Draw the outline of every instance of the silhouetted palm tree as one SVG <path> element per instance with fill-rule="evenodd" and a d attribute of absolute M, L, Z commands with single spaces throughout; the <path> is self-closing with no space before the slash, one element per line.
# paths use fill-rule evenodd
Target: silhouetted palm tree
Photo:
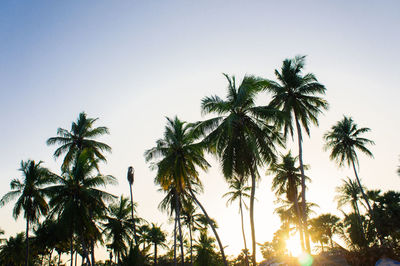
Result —
<path fill-rule="evenodd" d="M 26 265 L 28 265 L 29 259 L 29 225 L 38 222 L 41 215 L 47 215 L 49 207 L 45 199 L 45 195 L 46 191 L 44 186 L 55 181 L 55 175 L 51 173 L 48 169 L 41 166 L 41 161 L 37 162 L 29 160 L 27 161 L 21 161 L 21 168 L 19 169 L 23 175 L 23 180 L 13 179 L 10 184 L 12 191 L 11 191 L 4 195 L 0 202 L 0 206 L 18 197 L 17 201 L 14 207 L 13 213 L 14 219 L 18 218 L 22 209 L 24 212 L 24 216 L 26 220 Z"/>
<path fill-rule="evenodd" d="M 190 261 L 192 265 L 193 263 L 193 231 L 200 228 L 200 224 L 199 219 L 204 216 L 200 214 L 196 213 L 196 208 L 192 201 L 188 200 L 189 201 L 183 201 L 182 216 L 181 214 L 182 220 L 182 224 L 187 227 L 189 231 L 190 249 Z"/>
<path fill-rule="evenodd" d="M 236 177 L 229 181 L 229 187 L 231 190 L 223 195 L 223 197 L 228 197 L 227 204 L 228 205 L 234 203 L 232 202 L 238 200 L 239 204 L 239 212 L 241 217 L 241 221 L 242 233 L 244 244 L 244 249 L 248 251 L 247 246 L 244 227 L 243 216 L 243 204 L 246 209 L 248 209 L 248 208 L 244 200 L 246 198 L 250 198 L 250 195 L 248 193 L 251 189 L 251 187 L 245 185 L 244 180 Z M 247 254 L 249 252 L 245 252 L 245 255 L 246 265 L 249 265 L 249 262 Z"/>
<path fill-rule="evenodd" d="M 275 69 L 275 75 L 279 82 L 270 81 L 267 90 L 273 94 L 270 106 L 286 113 L 286 120 L 284 123 L 284 136 L 286 137 L 289 133 L 293 138 L 294 132 L 294 127 L 296 127 L 298 139 L 300 168 L 302 177 L 302 198 L 303 210 L 305 210 L 306 198 L 306 190 L 303 157 L 302 142 L 303 140 L 301 127 L 303 127 L 308 136 L 310 133 L 310 122 L 318 126 L 318 116 L 322 111 L 327 109 L 328 105 L 327 101 L 317 95 L 325 94 L 326 89 L 324 85 L 320 84 L 313 73 L 301 74 L 305 64 L 305 56 L 297 56 L 293 59 L 284 59 L 280 72 Z M 305 232 L 305 238 L 308 251 L 310 252 L 310 247 L 307 229 L 307 218 L 305 213 L 303 213 L 303 224 Z"/>
<path fill-rule="evenodd" d="M 358 128 L 358 126 L 351 117 L 344 116 L 342 120 L 337 122 L 324 136 L 326 142 L 325 149 L 331 149 L 330 159 L 335 160 L 340 168 L 346 164 L 349 166 L 352 165 L 356 179 L 363 197 L 367 205 L 369 212 L 372 213 L 372 210 L 357 173 L 356 166 L 360 166 L 359 165 L 356 149 L 373 158 L 371 151 L 367 149 L 366 145 L 371 144 L 373 146 L 374 142 L 368 139 L 361 137 L 362 134 L 370 131 L 370 128 Z"/>
<path fill-rule="evenodd" d="M 119 201 L 109 205 L 108 209 L 108 213 L 105 218 L 106 222 L 102 224 L 104 232 L 106 236 L 106 240 L 111 242 L 108 246 L 113 250 L 119 264 L 121 260 L 121 256 L 125 256 L 128 250 L 127 249 L 131 239 L 130 237 L 133 232 L 132 228 L 131 209 L 128 199 L 121 196 Z"/>
<path fill-rule="evenodd" d="M 13 237 L 14 236 L 9 237 L 4 244 L 0 246 L 0 264 L 3 265 L 18 266 L 23 264 L 26 257 L 26 254 L 24 254 L 24 250 L 26 245 L 24 238 L 25 238 L 24 233 L 20 233 Z"/>
<path fill-rule="evenodd" d="M 102 161 L 107 161 L 102 152 L 106 151 L 111 152 L 111 147 L 104 143 L 94 140 L 94 138 L 101 136 L 105 134 L 109 134 L 109 131 L 107 127 L 94 127 L 94 124 L 99 118 L 88 118 L 85 112 L 81 112 L 76 122 L 72 123 L 70 131 L 62 128 L 58 128 L 57 133 L 58 137 L 52 137 L 47 140 L 47 145 L 52 145 L 57 144 L 62 145 L 56 149 L 54 156 L 58 157 L 64 153 L 66 153 L 62 166 L 62 170 L 66 170 L 73 161 L 77 154 L 86 149 L 90 150 L 92 155 L 93 159 L 98 159 Z"/>
<path fill-rule="evenodd" d="M 155 147 L 145 152 L 146 161 L 152 161 L 158 158 L 161 159 L 153 164 L 157 170 L 155 182 L 161 186 L 164 191 L 172 190 L 175 200 L 175 206 L 178 225 L 182 242 L 182 236 L 180 224 L 180 216 L 181 204 L 178 200 L 184 195 L 190 196 L 202 210 L 205 215 L 208 216 L 204 208 L 197 199 L 193 190 L 193 185 L 202 186 L 197 169 L 207 170 L 209 166 L 208 162 L 204 159 L 204 144 L 195 142 L 196 138 L 192 131 L 192 125 L 185 123 L 187 122 L 180 121 L 177 117 L 173 120 L 167 118 L 168 121 L 165 129 L 164 138 L 158 140 Z M 218 241 L 225 264 L 227 264 L 221 242 L 215 228 L 212 228 L 215 235 Z M 183 253 L 183 245 L 181 241 L 181 249 L 182 263 L 184 262 Z"/>
<path fill-rule="evenodd" d="M 339 232 L 342 225 L 339 221 L 340 221 L 340 218 L 334 215 L 330 214 L 322 214 L 317 217 L 310 220 L 310 224 L 313 231 L 321 232 L 320 233 L 321 237 L 325 237 L 324 236 L 328 238 L 330 242 L 331 248 L 333 248 L 333 241 L 332 239 L 333 235 Z"/>
<path fill-rule="evenodd" d="M 236 176 L 243 178 L 251 177 L 250 217 L 250 221 L 252 241 L 252 260 L 254 265 L 256 262 L 256 238 L 254 222 L 254 202 L 257 176 L 259 178 L 258 167 L 274 161 L 276 156 L 276 144 L 282 144 L 281 136 L 269 122 L 277 120 L 279 112 L 272 108 L 264 106 L 256 106 L 255 101 L 256 96 L 266 85 L 265 80 L 251 76 L 245 76 L 237 88 L 235 77 L 230 77 L 224 74 L 228 82 L 226 101 L 217 96 L 206 97 L 202 99 L 202 103 L 201 107 L 204 114 L 217 114 L 217 117 L 196 124 L 196 131 L 206 136 L 203 141 L 211 152 L 217 155 L 221 161 L 222 171 L 226 179 L 230 179 Z"/>
<path fill-rule="evenodd" d="M 166 244 L 164 243 L 166 240 L 166 233 L 161 230 L 161 227 L 157 226 L 153 223 L 148 233 L 148 236 L 150 241 L 154 246 L 154 265 L 157 265 L 157 246 L 166 247 Z"/>
<path fill-rule="evenodd" d="M 69 228 L 71 256 L 71 266 L 73 265 L 73 238 L 74 234 L 78 235 L 81 239 L 85 254 L 87 254 L 88 242 L 94 243 L 98 239 L 101 234 L 94 218 L 103 217 L 107 207 L 104 201 L 110 201 L 116 198 L 112 195 L 97 188 L 98 187 L 116 183 L 116 179 L 109 175 L 94 174 L 98 162 L 94 161 L 89 151 L 85 150 L 79 154 L 71 168 L 67 169 L 63 175 L 57 178 L 58 184 L 47 188 L 51 198 L 49 203 L 52 208 L 51 217 L 57 215 L 60 222 Z"/>
<path fill-rule="evenodd" d="M 300 240 L 302 251 L 305 248 L 304 243 L 304 239 L 302 221 L 302 216 L 298 202 L 298 196 L 299 192 L 298 188 L 301 186 L 302 178 L 300 167 L 296 165 L 297 157 L 292 157 L 290 150 L 287 154 L 281 156 L 281 163 L 273 163 L 270 167 L 269 171 L 267 171 L 267 174 L 273 174 L 274 176 L 272 183 L 272 189 L 278 197 L 284 194 L 286 195 L 287 200 L 293 203 L 295 208 L 296 214 L 298 220 Z M 304 169 L 308 169 L 308 165 L 304 165 Z M 306 180 L 309 182 L 310 178 L 306 176 Z"/>

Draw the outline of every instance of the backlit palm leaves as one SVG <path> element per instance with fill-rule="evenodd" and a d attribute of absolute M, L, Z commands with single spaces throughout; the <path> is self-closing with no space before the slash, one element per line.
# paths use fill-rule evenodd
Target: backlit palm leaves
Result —
<path fill-rule="evenodd" d="M 285 138 L 289 133 L 293 138 L 294 132 L 294 127 L 296 127 L 298 137 L 299 155 L 300 167 L 302 178 L 302 198 L 303 210 L 305 210 L 306 198 L 306 190 L 304 169 L 302 149 L 302 134 L 301 127 L 310 136 L 310 124 L 312 123 L 318 126 L 318 115 L 328 108 L 328 102 L 317 95 L 325 94 L 326 89 L 323 85 L 319 83 L 314 74 L 310 73 L 304 74 L 302 73 L 305 63 L 305 56 L 297 56 L 293 59 L 285 59 L 280 71 L 275 70 L 275 75 L 279 82 L 270 81 L 267 90 L 272 93 L 272 100 L 269 105 L 282 111 L 286 114 L 286 119 L 283 124 Z M 303 220 L 306 237 L 307 250 L 310 252 L 310 246 L 307 231 L 307 217 L 303 211 Z"/>
<path fill-rule="evenodd" d="M 23 180 L 13 179 L 10 184 L 12 190 L 5 195 L 3 197 L 0 202 L 0 206 L 18 197 L 17 201 L 14 207 L 13 214 L 14 218 L 18 218 L 22 209 L 24 212 L 24 216 L 26 220 L 26 256 L 25 254 L 26 261 L 26 265 L 28 265 L 29 255 L 29 225 L 32 223 L 37 223 L 42 215 L 47 215 L 49 207 L 45 199 L 46 190 L 44 186 L 54 181 L 55 176 L 48 169 L 41 166 L 41 160 L 38 164 L 33 161 L 29 160 L 27 161 L 21 161 L 21 168 L 19 169 L 23 175 Z"/>
<path fill-rule="evenodd" d="M 236 176 L 243 178 L 251 177 L 250 220 L 252 239 L 252 247 L 253 251 L 252 258 L 254 264 L 256 260 L 256 245 L 254 221 L 254 204 L 256 181 L 258 174 L 258 167 L 274 161 L 276 156 L 275 144 L 282 144 L 281 138 L 269 121 L 275 121 L 280 114 L 275 109 L 265 106 L 256 106 L 255 100 L 256 94 L 260 92 L 266 85 L 265 80 L 251 76 L 245 76 L 238 87 L 235 78 L 224 74 L 228 82 L 227 94 L 225 101 L 218 96 L 212 96 L 203 98 L 201 107 L 204 114 L 214 114 L 218 116 L 196 124 L 196 132 L 205 136 L 203 142 L 207 144 L 209 150 L 214 153 L 219 157 L 224 175 L 228 180 Z"/>
<path fill-rule="evenodd" d="M 104 143 L 94 140 L 94 138 L 101 136 L 105 134 L 109 134 L 109 131 L 107 127 L 94 127 L 94 124 L 99 118 L 88 118 L 85 112 L 79 114 L 77 121 L 72 123 L 70 131 L 62 128 L 58 128 L 57 133 L 58 137 L 52 137 L 47 140 L 47 145 L 61 144 L 56 150 L 53 156 L 58 157 L 65 153 L 66 153 L 62 165 L 62 169 L 67 169 L 79 152 L 83 151 L 84 149 L 88 149 L 92 154 L 93 159 L 98 159 L 102 161 L 107 161 L 102 152 L 106 151 L 111 152 L 111 147 Z"/>

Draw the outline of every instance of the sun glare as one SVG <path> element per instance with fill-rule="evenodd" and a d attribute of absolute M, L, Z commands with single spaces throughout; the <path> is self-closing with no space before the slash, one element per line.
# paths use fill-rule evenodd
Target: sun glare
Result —
<path fill-rule="evenodd" d="M 299 257 L 301 255 L 302 251 L 298 237 L 296 240 L 296 235 L 293 236 L 287 240 L 286 241 L 286 247 L 288 251 L 289 255 L 291 255 L 295 257 Z"/>

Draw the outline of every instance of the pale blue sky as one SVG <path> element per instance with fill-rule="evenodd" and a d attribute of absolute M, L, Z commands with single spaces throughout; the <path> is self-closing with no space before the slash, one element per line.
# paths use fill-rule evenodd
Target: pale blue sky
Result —
<path fill-rule="evenodd" d="M 304 145 L 304 161 L 312 166 L 308 174 L 313 180 L 309 190 L 309 199 L 322 207 L 317 212 L 335 212 L 334 189 L 345 176 L 353 177 L 352 171 L 337 169 L 322 149 L 322 134 L 344 114 L 353 116 L 358 125 L 372 128 L 368 137 L 376 141 L 376 146 L 371 147 L 376 159 L 361 158 L 360 174 L 367 187 L 399 190 L 400 181 L 396 174 L 400 149 L 398 138 L 399 127 L 400 41 L 400 1 L 152 1 L 0 1 L 0 119 L 2 125 L 0 163 L 0 196 L 8 191 L 11 178 L 19 177 L 18 169 L 20 160 L 32 159 L 45 161 L 45 165 L 58 173 L 59 162 L 52 158 L 55 147 L 46 147 L 45 140 L 55 134 L 58 127 L 69 128 L 71 123 L 83 109 L 92 117 L 100 117 L 98 125 L 109 126 L 112 135 L 103 138 L 114 150 L 102 172 L 115 175 L 120 181 L 120 185 L 109 189 L 117 195 L 130 192 L 125 182 L 126 168 L 132 164 L 136 169 L 135 197 L 139 204 L 139 214 L 150 221 L 160 222 L 167 229 L 167 216 L 158 212 L 156 208 L 162 196 L 153 183 L 154 172 L 150 171 L 144 161 L 143 152 L 154 145 L 155 140 L 162 136 L 166 116 L 178 115 L 181 119 L 192 121 L 201 120 L 200 101 L 202 97 L 214 94 L 224 97 L 226 82 L 221 73 L 235 74 L 239 78 L 246 74 L 253 74 L 273 79 L 273 70 L 286 58 L 301 54 L 308 54 L 306 70 L 314 73 L 327 88 L 327 99 L 332 107 L 320 119 L 320 127 L 312 129 L 311 139 L 306 139 Z M 221 237 L 228 254 L 237 254 L 241 248 L 240 221 L 235 206 L 228 209 L 220 198 L 227 188 L 215 161 L 211 160 L 213 168 L 204 175 L 205 193 L 201 198 L 211 214 L 219 221 Z M 258 242 L 270 241 L 280 222 L 273 216 L 273 196 L 269 189 L 271 177 L 264 177 L 256 193 L 259 200 L 256 206 L 256 229 Z M 22 217 L 16 223 L 11 216 L 12 204 L 0 209 L 0 227 L 9 235 L 24 230 Z M 266 103 L 268 97 L 264 94 L 258 101 Z M 297 152 L 296 144 L 291 146 Z"/>

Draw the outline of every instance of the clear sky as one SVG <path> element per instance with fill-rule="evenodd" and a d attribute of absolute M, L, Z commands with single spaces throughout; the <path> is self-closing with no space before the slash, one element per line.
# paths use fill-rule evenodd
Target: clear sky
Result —
<path fill-rule="evenodd" d="M 139 204 L 138 214 L 151 222 L 162 223 L 164 229 L 168 230 L 167 216 L 156 209 L 163 196 L 153 182 L 155 173 L 149 170 L 143 156 L 145 150 L 154 146 L 156 140 L 162 136 L 166 116 L 178 115 L 182 120 L 195 121 L 202 119 L 199 103 L 204 96 L 214 95 L 225 96 L 226 81 L 221 73 L 233 74 L 240 78 L 247 73 L 274 79 L 273 72 L 285 58 L 301 54 L 308 55 L 306 71 L 314 73 L 327 89 L 326 97 L 331 109 L 319 118 L 320 126 L 311 130 L 311 138 L 304 141 L 304 161 L 312 167 L 307 173 L 314 181 L 309 186 L 308 199 L 320 206 L 316 213 L 337 212 L 334 200 L 335 188 L 345 176 L 354 177 L 349 169 L 338 169 L 323 150 L 322 136 L 343 114 L 351 115 L 357 124 L 373 129 L 367 136 L 377 143 L 372 149 L 375 159 L 360 156 L 360 175 L 367 188 L 400 189 L 400 180 L 396 173 L 400 151 L 399 137 L 400 31 L 400 1 L 128 1 L 13 1 L 3 0 L 0 4 L 0 119 L 1 123 L 0 182 L 0 196 L 8 192 L 11 178 L 20 177 L 18 170 L 21 159 L 43 160 L 45 165 L 58 174 L 60 162 L 51 157 L 56 147 L 46 147 L 45 140 L 55 135 L 58 127 L 68 128 L 79 112 L 84 111 L 91 117 L 100 117 L 98 125 L 108 126 L 112 134 L 103 138 L 114 149 L 102 171 L 118 178 L 120 185 L 106 188 L 116 195 L 130 193 L 125 179 L 127 167 L 133 165 L 136 171 L 134 198 Z M 210 157 L 212 168 L 201 176 L 206 190 L 200 198 L 211 215 L 217 220 L 222 241 L 229 255 L 238 254 L 242 246 L 239 215 L 236 206 L 227 208 L 221 196 L 228 190 L 216 161 Z M 264 174 L 265 170 L 261 168 L 262 180 L 256 192 L 257 201 L 255 210 L 257 242 L 271 241 L 273 232 L 280 226 L 279 218 L 273 215 L 273 194 L 270 189 L 271 177 Z M 8 236 L 25 230 L 23 217 L 15 221 L 12 217 L 12 203 L 0 209 L 0 226 Z M 259 97 L 259 104 L 268 103 L 268 94 Z M 297 153 L 297 146 L 290 141 L 287 146 Z M 250 232 L 248 221 L 246 227 L 250 241 Z"/>

